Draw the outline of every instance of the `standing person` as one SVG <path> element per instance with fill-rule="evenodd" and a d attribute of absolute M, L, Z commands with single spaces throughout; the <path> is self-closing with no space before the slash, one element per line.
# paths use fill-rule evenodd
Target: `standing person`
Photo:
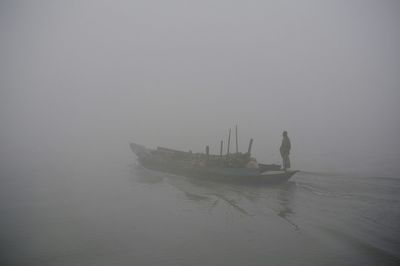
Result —
<path fill-rule="evenodd" d="M 284 131 L 282 135 L 283 137 L 282 142 L 280 147 L 280 151 L 283 162 L 283 169 L 285 172 L 287 168 L 290 168 L 290 162 L 289 155 L 291 147 L 290 139 L 289 138 L 287 134 L 287 131 Z"/>

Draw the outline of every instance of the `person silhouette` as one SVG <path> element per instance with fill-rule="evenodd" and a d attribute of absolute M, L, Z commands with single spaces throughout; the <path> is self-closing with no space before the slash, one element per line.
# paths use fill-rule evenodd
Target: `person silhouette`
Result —
<path fill-rule="evenodd" d="M 287 133 L 287 131 L 284 131 L 282 135 L 283 137 L 282 142 L 280 147 L 280 151 L 283 162 L 283 170 L 286 171 L 288 167 L 289 169 L 290 167 L 290 161 L 289 156 L 291 147 L 291 143 Z"/>

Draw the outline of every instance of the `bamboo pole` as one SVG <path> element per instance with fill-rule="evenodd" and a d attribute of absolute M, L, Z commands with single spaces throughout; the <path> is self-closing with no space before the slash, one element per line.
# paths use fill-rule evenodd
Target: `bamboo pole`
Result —
<path fill-rule="evenodd" d="M 236 136 L 236 153 L 238 153 L 238 128 L 236 124 L 235 131 L 236 135 L 235 133 Z"/>
<path fill-rule="evenodd" d="M 229 130 L 228 140 L 227 151 L 227 155 L 229 155 L 230 145 L 231 130 L 231 127 Z"/>
<path fill-rule="evenodd" d="M 251 138 L 249 143 L 248 152 L 249 157 L 251 155 L 251 151 L 253 142 L 253 139 Z"/>

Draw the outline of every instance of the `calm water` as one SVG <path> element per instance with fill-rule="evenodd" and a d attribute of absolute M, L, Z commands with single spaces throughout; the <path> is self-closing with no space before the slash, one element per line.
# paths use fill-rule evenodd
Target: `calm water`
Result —
<path fill-rule="evenodd" d="M 214 184 L 146 170 L 136 164 L 111 163 L 87 164 L 83 162 L 22 169 L 18 167 L 8 168 L 1 176 L 0 206 L 1 210 L 1 265 L 400 265 L 400 178 L 339 176 L 304 172 L 296 174 L 292 181 L 277 187 L 248 187 Z"/>

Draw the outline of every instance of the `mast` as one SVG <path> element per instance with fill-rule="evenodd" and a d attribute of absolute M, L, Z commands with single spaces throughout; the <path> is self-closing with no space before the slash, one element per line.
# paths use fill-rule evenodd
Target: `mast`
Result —
<path fill-rule="evenodd" d="M 253 141 L 253 139 L 251 138 L 249 143 L 248 152 L 247 152 L 250 158 L 251 152 Z"/>
<path fill-rule="evenodd" d="M 231 127 L 229 130 L 228 140 L 227 151 L 227 157 L 229 155 L 230 145 L 231 130 Z"/>
<path fill-rule="evenodd" d="M 237 124 L 235 127 L 235 131 L 236 135 L 235 133 L 236 137 L 236 153 L 238 153 L 238 129 Z"/>

